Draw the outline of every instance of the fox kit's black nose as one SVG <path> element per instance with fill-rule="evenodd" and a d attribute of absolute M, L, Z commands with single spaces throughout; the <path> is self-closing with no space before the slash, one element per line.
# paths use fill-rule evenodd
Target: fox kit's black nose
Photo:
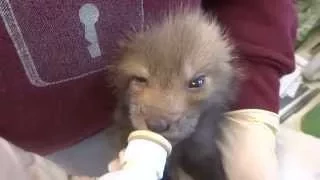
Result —
<path fill-rule="evenodd" d="M 168 130 L 170 126 L 168 122 L 169 121 L 163 120 L 150 120 L 146 122 L 147 126 L 148 129 L 157 133 L 161 133 L 166 131 Z"/>

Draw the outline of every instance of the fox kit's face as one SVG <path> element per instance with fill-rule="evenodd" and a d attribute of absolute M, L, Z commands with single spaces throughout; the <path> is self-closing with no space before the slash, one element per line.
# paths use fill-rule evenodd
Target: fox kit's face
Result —
<path fill-rule="evenodd" d="M 160 24 L 156 25 L 145 31 L 137 34 L 128 42 L 123 46 L 123 55 L 117 66 L 117 76 L 116 82 L 129 108 L 129 118 L 132 124 L 135 129 L 148 129 L 160 133 L 173 142 L 178 142 L 191 134 L 194 130 L 198 122 L 199 117 L 205 107 L 213 103 L 223 103 L 223 92 L 229 87 L 232 71 L 230 63 L 231 57 L 230 47 L 221 34 L 220 30 L 216 24 L 210 22 L 199 13 L 182 13 L 179 15 L 172 16 Z"/>

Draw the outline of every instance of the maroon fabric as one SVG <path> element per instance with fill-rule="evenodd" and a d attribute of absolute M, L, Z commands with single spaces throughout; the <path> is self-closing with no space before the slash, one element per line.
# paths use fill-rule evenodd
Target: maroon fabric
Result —
<path fill-rule="evenodd" d="M 16 30 L 9 35 L 2 20 L 0 26 L 0 135 L 21 147 L 38 153 L 45 154 L 74 143 L 105 128 L 110 123 L 112 110 L 114 105 L 114 98 L 104 82 L 104 74 L 102 70 L 105 60 L 110 61 L 114 58 L 115 40 L 120 37 L 122 32 L 133 26 L 138 27 L 142 24 L 159 15 L 172 4 L 183 1 L 171 0 L 154 1 L 156 0 L 134 1 L 120 0 L 116 1 L 106 0 L 96 0 L 90 1 L 98 6 L 100 15 L 96 28 L 99 39 L 99 43 L 103 56 L 92 58 L 85 47 L 89 44 L 84 38 L 84 28 L 78 18 L 79 9 L 85 1 L 80 0 L 75 2 L 71 1 L 29 0 L 10 0 L 11 8 L 5 8 L 5 13 L 13 13 L 21 29 L 14 29 L 15 24 L 7 24 L 7 28 Z M 278 80 L 279 76 L 292 70 L 293 64 L 293 50 L 292 46 L 295 33 L 295 19 L 291 0 L 251 0 L 247 1 L 235 0 L 213 1 L 206 1 L 206 7 L 216 12 L 219 18 L 230 30 L 242 54 L 240 65 L 246 68 L 248 80 L 244 83 L 237 108 L 261 108 L 276 111 L 278 107 Z M 24 41 L 14 41 L 10 36 L 18 37 L 19 31 L 23 35 Z M 25 44 L 29 53 L 25 53 L 26 49 L 18 49 Z M 200 0 L 193 0 L 194 5 L 199 4 Z M 0 10 L 4 13 L 4 7 Z"/>
<path fill-rule="evenodd" d="M 240 88 L 240 92 L 238 96 L 238 101 L 233 108 L 235 110 L 239 109 L 256 108 L 268 110 L 274 112 L 278 112 L 279 106 L 279 78 L 283 75 L 292 71 L 294 67 L 294 43 L 296 36 L 297 22 L 294 4 L 294 0 L 224 0 L 225 1 L 204 0 L 205 7 L 216 14 L 221 22 L 229 32 L 233 38 L 241 55 L 238 62 L 244 73 L 245 79 Z"/>
<path fill-rule="evenodd" d="M 0 4 L 2 18 L 0 22 L 0 135 L 17 145 L 30 151 L 45 154 L 74 143 L 95 133 L 106 127 L 110 124 L 112 110 L 115 102 L 110 90 L 106 85 L 103 69 L 106 63 L 113 60 L 116 56 L 116 40 L 133 27 L 140 28 L 144 22 L 148 21 L 156 15 L 161 15 L 165 9 L 182 1 L 170 0 L 155 1 L 151 0 L 120 0 L 116 1 L 108 0 L 93 0 L 89 2 L 96 6 L 99 12 L 99 18 L 95 25 L 101 56 L 92 56 L 87 48 L 90 43 L 85 38 L 85 25 L 81 22 L 79 14 L 80 10 L 87 1 L 81 0 L 76 1 L 26 0 L 11 0 Z M 200 0 L 188 0 L 195 5 L 200 5 Z"/>

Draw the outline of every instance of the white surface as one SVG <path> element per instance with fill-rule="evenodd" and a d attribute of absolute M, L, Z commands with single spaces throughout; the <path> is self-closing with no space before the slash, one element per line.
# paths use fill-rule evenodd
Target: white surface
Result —
<path fill-rule="evenodd" d="M 294 72 L 291 73 L 282 77 L 280 80 L 280 93 L 279 93 L 281 98 L 286 97 L 284 96 L 294 97 L 298 89 L 300 84 L 303 83 L 301 75 L 304 68 L 308 65 L 309 61 L 300 56 L 296 54 L 295 57 L 296 65 L 295 63 L 295 68 Z"/>
<path fill-rule="evenodd" d="M 107 172 L 108 167 L 108 163 L 115 157 L 116 157 L 117 153 L 114 147 L 114 136 L 113 138 L 110 132 L 107 136 L 107 132 L 102 132 L 85 140 L 73 146 L 63 150 L 59 151 L 48 156 L 48 158 L 56 163 L 69 172 L 75 175 L 102 176 L 101 175 Z"/>
<path fill-rule="evenodd" d="M 280 96 L 281 98 L 286 96 L 288 95 L 293 97 L 298 89 L 298 88 L 302 81 L 301 80 L 301 72 L 302 70 L 300 66 L 296 65 L 295 71 L 287 75 L 282 77 L 280 80 Z"/>
<path fill-rule="evenodd" d="M 304 77 L 310 81 L 319 80 L 320 78 L 320 52 L 318 55 L 314 56 L 310 62 L 306 67 L 303 72 Z"/>

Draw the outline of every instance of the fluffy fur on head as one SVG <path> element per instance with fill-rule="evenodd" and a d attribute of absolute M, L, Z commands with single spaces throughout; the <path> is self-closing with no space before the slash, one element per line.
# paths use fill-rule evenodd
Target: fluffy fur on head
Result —
<path fill-rule="evenodd" d="M 205 15 L 202 11 L 186 8 L 175 11 L 164 17 L 162 21 L 158 22 L 139 32 L 134 33 L 125 41 L 121 43 L 121 57 L 114 67 L 114 84 L 118 90 L 119 104 L 117 111 L 117 120 L 135 129 L 148 129 L 162 134 L 176 145 L 177 159 L 183 156 L 184 162 L 177 160 L 176 162 L 186 164 L 185 170 L 198 163 L 200 168 L 199 162 L 207 156 L 217 156 L 215 141 L 219 133 L 218 126 L 223 118 L 222 114 L 226 109 L 234 90 L 233 84 L 236 72 L 231 63 L 233 58 L 232 53 L 233 48 L 215 20 Z M 198 159 L 188 160 L 192 153 L 200 154 Z M 218 157 L 211 157 L 205 162 L 215 161 L 219 162 Z M 188 172 L 194 176 L 199 172 Z M 210 172 L 215 165 L 211 164 Z M 183 152 L 185 147 L 188 152 Z"/>

